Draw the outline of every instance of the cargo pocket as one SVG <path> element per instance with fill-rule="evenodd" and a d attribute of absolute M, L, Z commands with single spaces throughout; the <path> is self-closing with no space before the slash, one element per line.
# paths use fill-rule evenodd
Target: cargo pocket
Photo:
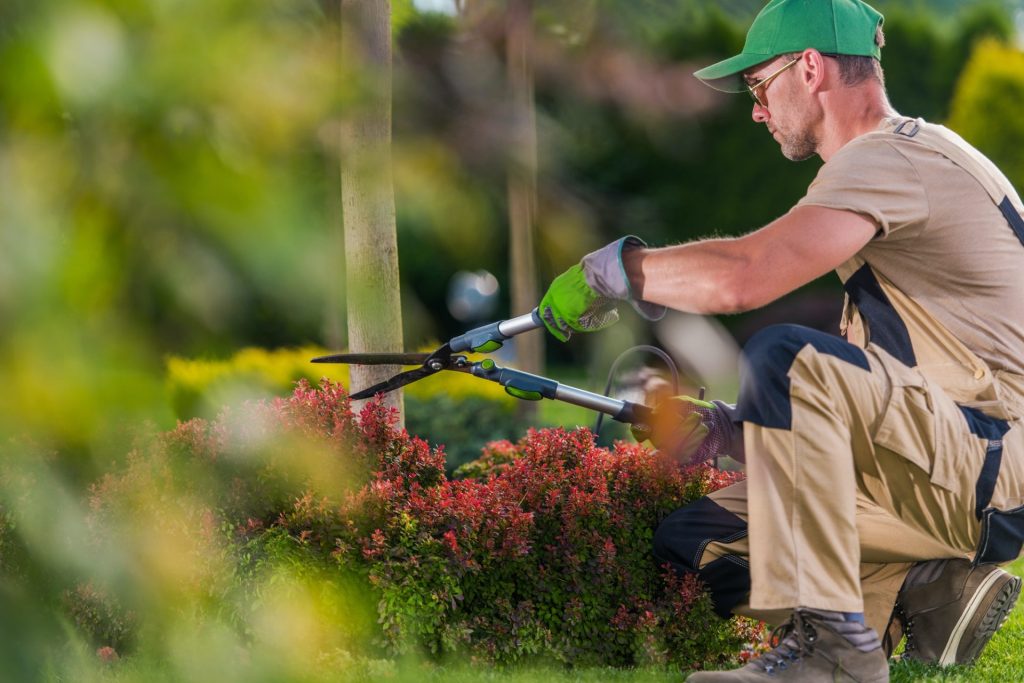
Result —
<path fill-rule="evenodd" d="M 984 510 L 981 521 L 981 534 L 974 564 L 1000 564 L 1017 559 L 1024 544 L 1024 505 L 1011 510 L 1003 511 L 992 508 Z"/>
<path fill-rule="evenodd" d="M 956 411 L 955 404 L 948 400 L 949 406 L 945 406 L 942 397 L 935 395 L 925 379 L 919 373 L 896 360 L 883 351 L 877 354 L 890 380 L 891 391 L 878 422 L 873 438 L 875 444 L 902 457 L 928 474 L 932 483 L 950 491 L 955 490 L 957 484 L 948 465 L 956 443 L 963 438 L 957 420 L 961 420 L 958 412 L 946 414 L 950 410 Z"/>

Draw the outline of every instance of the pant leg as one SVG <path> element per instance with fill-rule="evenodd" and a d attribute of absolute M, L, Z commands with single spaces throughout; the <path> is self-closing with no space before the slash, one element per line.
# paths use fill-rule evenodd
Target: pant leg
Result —
<path fill-rule="evenodd" d="M 774 624 L 782 623 L 789 615 L 790 609 L 757 610 L 750 608 L 749 538 L 747 534 L 748 507 L 747 498 L 748 481 L 743 481 L 722 489 L 671 514 L 656 531 L 654 553 L 658 562 L 672 565 L 677 571 L 698 573 L 707 585 L 718 613 L 725 618 L 733 614 L 756 618 Z M 913 561 L 963 555 L 910 528 L 862 495 L 857 496 L 857 524 L 863 561 L 860 572 L 866 622 L 880 633 L 884 631 L 903 580 Z"/>
<path fill-rule="evenodd" d="M 670 565 L 677 573 L 697 573 L 709 589 L 716 613 L 723 618 L 731 616 L 736 605 L 746 602 L 750 591 L 750 582 L 746 493 L 746 481 L 741 481 L 690 503 L 667 516 L 655 531 L 653 542 L 653 555 L 658 565 Z"/>
<path fill-rule="evenodd" d="M 756 609 L 781 609 L 799 606 L 853 612 L 864 610 L 861 582 L 862 541 L 856 519 L 859 494 L 910 528 L 956 555 L 970 554 L 977 545 L 980 526 L 973 513 L 975 486 L 984 456 L 984 442 L 973 437 L 956 405 L 915 373 L 872 346 L 866 351 L 831 336 L 795 326 L 776 326 L 756 335 L 744 349 L 739 409 L 745 432 L 750 509 L 751 606 Z"/>

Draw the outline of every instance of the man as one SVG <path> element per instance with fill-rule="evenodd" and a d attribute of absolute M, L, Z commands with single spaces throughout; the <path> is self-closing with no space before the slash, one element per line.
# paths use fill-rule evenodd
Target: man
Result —
<path fill-rule="evenodd" d="M 697 572 L 706 582 L 720 614 L 790 615 L 785 634 L 775 649 L 737 671 L 695 673 L 690 681 L 887 681 L 887 651 L 877 634 L 894 624 L 907 630 L 907 656 L 945 664 L 972 661 L 1014 605 L 1022 583 L 996 567 L 1019 556 L 1024 535 L 1024 298 L 1024 225 L 1019 196 L 993 164 L 948 129 L 897 115 L 887 100 L 880 63 L 882 15 L 860 0 L 772 0 L 752 23 L 742 53 L 694 74 L 714 88 L 751 92 L 753 121 L 765 124 L 786 157 L 797 161 L 818 153 L 825 163 L 803 199 L 787 214 L 742 238 L 705 240 L 654 250 L 630 236 L 589 255 L 554 281 L 539 306 L 547 328 L 564 342 L 573 331 L 593 331 L 615 321 L 614 304 L 625 299 L 651 320 L 668 307 L 706 315 L 754 310 L 834 269 L 847 290 L 842 339 L 795 326 L 770 327 L 751 339 L 743 351 L 738 406 L 702 405 L 741 430 L 748 479 L 672 513 L 655 534 L 655 557 L 682 572 Z M 694 441 L 691 434 L 653 440 Z"/>

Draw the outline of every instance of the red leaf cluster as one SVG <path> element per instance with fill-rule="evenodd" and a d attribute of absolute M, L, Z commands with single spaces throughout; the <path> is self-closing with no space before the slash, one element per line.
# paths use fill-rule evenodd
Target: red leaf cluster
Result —
<path fill-rule="evenodd" d="M 230 528 L 235 543 L 245 543 L 276 530 L 364 575 L 378 596 L 378 616 L 384 642 L 396 652 L 459 653 L 478 661 L 509 662 L 535 657 L 575 664 L 626 665 L 657 663 L 696 667 L 733 660 L 755 634 L 750 622 L 718 620 L 700 583 L 692 576 L 680 578 L 655 565 L 650 553 L 653 531 L 668 512 L 738 478 L 703 465 L 683 470 L 646 448 L 621 443 L 610 449 L 597 447 L 590 430 L 532 429 L 517 443 L 495 442 L 468 469 L 472 479 L 450 480 L 444 474 L 444 452 L 395 427 L 396 414 L 373 401 L 355 416 L 342 386 L 325 381 L 318 388 L 301 382 L 290 398 L 248 405 L 211 423 L 196 420 L 150 439 L 133 453 L 125 470 L 108 476 L 94 488 L 93 515 L 99 521 L 142 483 L 171 495 L 187 490 L 208 503 L 199 519 L 204 529 Z M 325 467 L 343 466 L 346 485 L 331 487 L 309 471 L 289 466 L 299 451 L 317 453 Z"/>

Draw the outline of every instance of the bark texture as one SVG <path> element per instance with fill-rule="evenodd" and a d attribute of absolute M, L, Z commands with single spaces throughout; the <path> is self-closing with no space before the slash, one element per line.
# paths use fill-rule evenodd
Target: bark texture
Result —
<path fill-rule="evenodd" d="M 506 58 L 512 121 L 509 144 L 510 154 L 508 187 L 510 246 L 511 315 L 516 316 L 530 312 L 539 301 L 535 252 L 535 229 L 537 217 L 537 144 L 532 57 L 533 41 L 532 0 L 508 0 L 506 12 Z M 543 334 L 531 333 L 516 338 L 517 367 L 536 374 L 543 374 Z M 536 404 L 521 402 L 520 411 L 532 417 L 536 412 Z"/>
<path fill-rule="evenodd" d="M 358 101 L 345 113 L 342 129 L 341 185 L 345 248 L 348 347 L 351 352 L 397 352 L 403 350 L 395 207 L 391 155 L 392 52 L 390 0 L 341 0 L 342 60 L 352 60 L 346 72 L 361 75 Z M 351 390 L 355 392 L 385 379 L 401 370 L 396 366 L 351 366 Z M 401 391 L 387 394 L 386 402 L 402 411 Z"/>

